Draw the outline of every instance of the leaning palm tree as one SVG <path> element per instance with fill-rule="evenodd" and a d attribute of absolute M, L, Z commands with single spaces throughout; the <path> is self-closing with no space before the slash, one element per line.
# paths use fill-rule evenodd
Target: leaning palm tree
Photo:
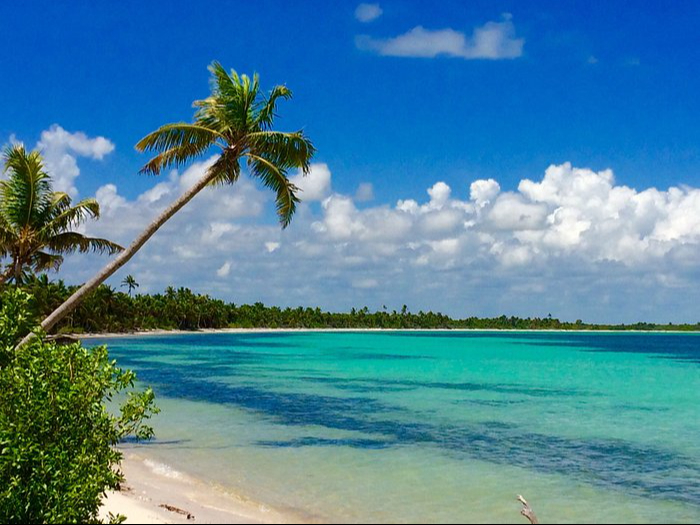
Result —
<path fill-rule="evenodd" d="M 127 275 L 123 280 L 120 287 L 126 287 L 130 296 L 131 296 L 133 291 L 140 286 L 139 284 L 133 276 L 134 275 Z"/>
<path fill-rule="evenodd" d="M 7 180 L 0 181 L 0 257 L 10 261 L 0 276 L 0 284 L 12 281 L 20 285 L 28 274 L 58 269 L 64 261 L 64 255 L 76 252 L 106 252 L 112 254 L 122 250 L 120 246 L 105 239 L 88 237 L 73 230 L 89 219 L 99 219 L 100 206 L 95 199 L 82 200 L 73 206 L 70 196 L 65 193 L 53 191 L 50 177 L 45 170 L 39 151 L 28 152 L 23 145 L 15 145 L 7 148 L 4 154 L 5 172 L 8 176 Z"/>
<path fill-rule="evenodd" d="M 82 299 L 128 262 L 149 239 L 174 215 L 206 187 L 235 183 L 240 177 L 242 164 L 246 164 L 250 175 L 275 192 L 278 215 L 283 229 L 289 225 L 299 200 L 296 194 L 298 190 L 289 180 L 287 174 L 290 169 L 299 169 L 307 175 L 315 149 L 303 132 L 280 132 L 272 129 L 276 115 L 276 107 L 279 100 L 292 98 L 291 92 L 286 86 L 276 86 L 265 96 L 260 91 L 258 76 L 237 75 L 235 71 L 228 72 L 215 61 L 209 69 L 212 74 L 211 96 L 193 103 L 196 110 L 193 123 L 175 123 L 165 125 L 143 138 L 135 147 L 140 151 L 152 151 L 158 154 L 142 168 L 141 173 L 157 175 L 167 168 L 180 166 L 214 148 L 218 150 L 219 156 L 196 183 L 173 203 L 142 232 L 129 247 L 84 285 L 41 323 L 42 330 L 48 331 L 79 304 Z M 30 334 L 19 344 L 24 344 L 34 336 Z"/>

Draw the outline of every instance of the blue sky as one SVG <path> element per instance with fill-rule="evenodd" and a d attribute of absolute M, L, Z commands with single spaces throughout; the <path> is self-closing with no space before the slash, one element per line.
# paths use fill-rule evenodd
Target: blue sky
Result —
<path fill-rule="evenodd" d="M 555 315 L 596 319 L 632 320 L 670 314 L 680 320 L 698 320 L 697 309 L 673 291 L 697 287 L 698 277 L 673 254 L 695 244 L 695 234 L 682 218 L 671 235 L 660 221 L 673 213 L 660 207 L 654 234 L 641 222 L 634 234 L 640 241 L 673 243 L 635 266 L 626 254 L 613 255 L 582 240 L 580 249 L 545 239 L 524 239 L 523 231 L 545 231 L 513 224 L 507 242 L 497 236 L 478 245 L 480 250 L 493 255 L 499 242 L 518 249 L 527 243 L 527 267 L 542 263 L 547 282 L 523 281 L 523 267 L 481 274 L 504 260 L 466 262 L 476 245 L 459 241 L 452 262 L 427 263 L 441 291 L 416 291 L 404 281 L 421 278 L 419 258 L 405 258 L 404 280 L 379 277 L 387 270 L 376 258 L 377 247 L 359 234 L 346 237 L 321 226 L 330 219 L 333 196 L 353 196 L 360 230 L 379 209 L 397 210 L 397 201 L 428 202 L 426 190 L 441 181 L 450 187 L 452 200 L 474 203 L 470 185 L 476 180 L 497 180 L 501 196 L 513 191 L 531 204 L 541 198 L 518 193 L 522 180 L 542 181 L 549 165 L 614 172 L 613 186 L 636 190 L 700 187 L 700 69 L 697 65 L 699 2 L 636 2 L 633 10 L 621 2 L 538 2 L 536 9 L 524 2 L 379 2 L 358 12 L 358 2 L 221 2 L 207 8 L 190 1 L 104 3 L 22 2 L 5 11 L 0 26 L 5 51 L 0 58 L 0 143 L 15 139 L 34 145 L 55 123 L 69 134 L 83 133 L 85 139 L 102 136 L 115 148 L 96 153 L 54 144 L 56 155 L 73 155 L 80 175 L 68 175 L 80 196 L 89 196 L 114 183 L 121 199 L 135 203 L 159 181 L 135 174 L 145 158 L 134 151 L 133 143 L 164 122 L 191 119 L 191 100 L 207 96 L 207 64 L 216 59 L 240 72 L 259 72 L 263 85 L 286 83 L 296 98 L 281 107 L 280 129 L 304 128 L 318 147 L 317 163 L 325 165 L 333 181 L 301 212 L 298 229 L 266 241 L 281 244 L 273 256 L 296 242 L 321 243 L 326 251 L 351 250 L 344 258 L 364 257 L 361 268 L 346 269 L 329 258 L 326 264 L 337 271 L 310 284 L 281 283 L 284 293 L 279 298 L 256 285 L 258 263 L 246 270 L 234 254 L 210 258 L 217 272 L 231 276 L 226 285 L 176 271 L 166 277 L 235 299 L 322 305 L 329 308 L 407 302 L 413 309 L 434 308 L 457 314 L 548 314 L 532 310 L 532 296 Z M 262 195 L 259 213 L 237 212 L 220 223 L 242 227 L 251 238 L 275 223 L 270 204 Z M 426 228 L 416 223 L 400 240 L 389 234 L 381 243 L 400 247 L 462 239 L 464 231 L 446 229 L 442 237 L 420 235 Z M 80 279 L 102 261 L 80 258 L 64 271 L 66 279 Z M 460 227 L 483 236 L 506 228 L 489 210 L 489 225 Z M 565 261 L 568 267 L 581 265 L 584 285 L 552 269 Z M 542 224 L 559 208 L 574 206 L 563 198 L 550 200 Z M 569 299 L 553 298 L 552 280 L 572 290 Z M 160 288 L 166 279 L 144 273 L 145 287 Z M 495 299 L 483 300 L 484 275 L 490 275 Z M 576 212 L 580 224 L 592 222 L 585 201 Z M 594 221 L 587 231 L 599 237 L 606 227 Z M 355 191 L 363 183 L 373 190 L 360 199 Z M 692 199 L 683 205 L 684 217 L 695 212 Z M 501 39 L 479 41 L 479 30 Z M 605 241 L 622 246 L 626 241 L 614 236 Z M 631 291 L 647 278 L 649 289 Z M 608 307 L 598 300 L 608 292 Z M 153 249 L 145 256 L 163 257 Z M 465 293 L 452 296 L 455 287 Z"/>

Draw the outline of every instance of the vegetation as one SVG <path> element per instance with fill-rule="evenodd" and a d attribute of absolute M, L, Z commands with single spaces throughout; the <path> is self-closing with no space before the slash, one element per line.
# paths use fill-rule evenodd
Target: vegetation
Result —
<path fill-rule="evenodd" d="M 7 147 L 4 157 L 4 170 L 9 178 L 0 182 L 0 258 L 8 258 L 10 262 L 0 276 L 0 283 L 13 281 L 20 284 L 30 272 L 39 272 L 51 269 L 57 270 L 63 262 L 63 255 L 77 252 L 105 252 L 114 254 L 123 248 L 105 239 L 90 238 L 73 230 L 90 218 L 98 219 L 100 211 L 99 204 L 93 199 L 86 199 L 73 206 L 71 199 L 67 194 L 53 191 L 50 179 L 44 168 L 40 153 L 36 151 L 27 152 L 22 144 Z"/>
<path fill-rule="evenodd" d="M 530 318 L 509 317 L 483 318 L 472 317 L 455 319 L 440 313 L 422 311 L 412 314 L 405 305 L 400 311 L 381 310 L 372 312 L 366 307 L 345 313 L 325 312 L 318 308 L 290 308 L 268 307 L 259 302 L 252 305 L 237 305 L 195 293 L 185 288 L 169 288 L 162 294 L 130 296 L 103 285 L 92 294 L 56 328 L 62 332 L 70 333 L 125 332 L 143 330 L 166 329 L 192 330 L 218 328 L 339 328 L 448 329 L 480 329 L 627 330 L 700 330 L 700 325 L 639 323 L 626 325 L 600 325 L 577 322 L 564 322 L 550 316 Z M 35 297 L 36 313 L 41 316 L 63 302 L 77 287 L 66 286 L 62 281 L 50 282 L 45 275 L 28 282 L 25 289 Z"/>
<path fill-rule="evenodd" d="M 134 290 L 138 288 L 139 288 L 139 284 L 132 275 L 128 275 L 121 283 L 121 287 L 126 287 L 128 290 L 128 294 L 131 296 Z"/>
<path fill-rule="evenodd" d="M 0 518 L 3 523 L 96 523 L 104 491 L 117 488 L 123 478 L 117 467 L 121 455 L 113 446 L 129 435 L 143 440 L 151 437 L 152 429 L 143 423 L 156 411 L 151 390 L 138 393 L 131 392 L 135 377 L 132 372 L 120 370 L 108 357 L 106 348 L 85 349 L 78 343 L 60 346 L 39 336 L 17 350 L 16 343 L 34 325 L 29 310 L 30 296 L 18 290 L 8 290 L 0 296 L 0 451 Z M 117 415 L 112 415 L 104 404 L 117 394 L 129 391 Z"/>
<path fill-rule="evenodd" d="M 77 290 L 45 318 L 41 325 L 43 330 L 48 331 L 75 309 L 85 298 L 132 258 L 145 243 L 173 216 L 206 187 L 236 183 L 240 176 L 242 163 L 246 164 L 250 175 L 275 192 L 277 209 L 282 228 L 290 223 L 298 202 L 297 189 L 288 179 L 288 171 L 296 168 L 307 174 L 315 149 L 302 131 L 288 133 L 273 130 L 278 100 L 291 98 L 291 91 L 284 86 L 276 86 L 266 95 L 261 93 L 257 74 L 252 79 L 244 75 L 240 76 L 233 70 L 230 74 L 218 63 L 214 62 L 210 67 L 212 78 L 212 88 L 210 97 L 195 102 L 196 111 L 193 123 L 175 123 L 165 125 L 142 139 L 136 146 L 138 150 L 158 153 L 142 169 L 143 173 L 157 175 L 169 167 L 180 166 L 215 148 L 220 154 L 198 181 L 148 226 L 133 243 L 94 277 Z M 19 344 L 25 344 L 30 338 L 30 334 Z"/>

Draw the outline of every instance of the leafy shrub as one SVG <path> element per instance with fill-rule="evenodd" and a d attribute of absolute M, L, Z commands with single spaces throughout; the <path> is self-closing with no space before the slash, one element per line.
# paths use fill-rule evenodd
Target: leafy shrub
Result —
<path fill-rule="evenodd" d="M 154 396 L 150 389 L 139 393 L 131 392 L 135 378 L 133 372 L 120 370 L 109 358 L 105 346 L 87 350 L 79 343 L 60 346 L 42 337 L 16 351 L 14 346 L 33 324 L 27 313 L 29 295 L 13 289 L 0 295 L 0 488 L 0 519 L 5 523 L 98 523 L 98 511 L 105 491 L 117 488 L 123 477 L 117 467 L 122 455 L 113 447 L 128 435 L 144 440 L 152 437 L 152 429 L 143 422 L 158 411 L 153 404 Z M 118 414 L 110 414 L 105 403 L 121 392 L 126 392 L 126 400 L 121 404 Z"/>

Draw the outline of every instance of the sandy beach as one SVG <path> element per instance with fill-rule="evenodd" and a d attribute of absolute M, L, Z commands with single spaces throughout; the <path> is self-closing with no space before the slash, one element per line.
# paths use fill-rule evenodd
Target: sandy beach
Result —
<path fill-rule="evenodd" d="M 166 466 L 139 455 L 127 452 L 124 456 L 121 466 L 127 480 L 120 491 L 108 493 L 101 511 L 101 518 L 106 519 L 110 513 L 115 515 L 120 514 L 127 516 L 126 523 L 253 523 L 257 524 L 272 523 L 298 523 L 302 520 L 292 515 L 285 515 L 271 509 L 260 503 L 249 501 Z"/>

